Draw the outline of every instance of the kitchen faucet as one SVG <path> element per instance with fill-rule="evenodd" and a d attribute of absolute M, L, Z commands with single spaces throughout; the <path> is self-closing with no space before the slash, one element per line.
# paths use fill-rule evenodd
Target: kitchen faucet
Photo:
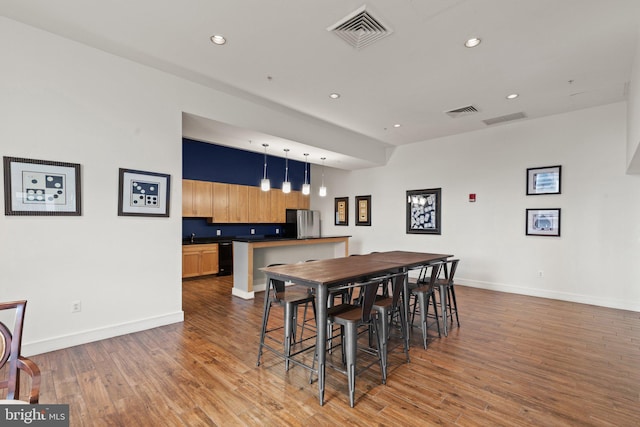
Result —
<path fill-rule="evenodd" d="M 194 239 L 196 236 L 196 234 L 192 232 L 191 234 L 191 238 L 190 239 L 191 243 L 194 243 Z"/>

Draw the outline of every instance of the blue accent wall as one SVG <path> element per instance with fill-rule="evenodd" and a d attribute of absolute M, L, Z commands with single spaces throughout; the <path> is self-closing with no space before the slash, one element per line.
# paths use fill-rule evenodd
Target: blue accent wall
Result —
<path fill-rule="evenodd" d="M 182 155 L 183 163 L 182 174 L 184 179 L 188 179 L 254 186 L 259 186 L 263 176 L 264 154 L 197 141 L 184 138 Z M 193 232 L 198 237 L 218 237 L 216 233 L 220 229 L 221 237 L 246 236 L 251 235 L 251 229 L 255 229 L 255 235 L 275 235 L 283 232 L 282 224 L 209 224 L 205 218 L 182 218 L 182 237 L 187 239 Z M 267 176 L 271 182 L 272 191 L 280 191 L 284 180 L 285 168 L 285 157 L 270 156 L 267 148 Z M 304 162 L 296 161 L 289 159 L 289 179 L 292 184 L 292 190 L 300 191 L 304 180 Z M 284 151 L 277 154 L 284 156 Z M 311 180 L 309 167 L 309 181 Z"/>

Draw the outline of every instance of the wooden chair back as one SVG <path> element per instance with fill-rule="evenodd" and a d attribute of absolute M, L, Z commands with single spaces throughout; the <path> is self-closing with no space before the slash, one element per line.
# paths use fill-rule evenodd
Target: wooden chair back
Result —
<path fill-rule="evenodd" d="M 24 370 L 31 378 L 31 386 L 29 392 L 28 402 L 34 404 L 38 403 L 40 383 L 40 371 L 36 364 L 30 360 L 21 356 L 21 347 L 22 335 L 25 311 L 27 301 L 16 301 L 10 302 L 0 303 L 0 312 L 15 310 L 15 320 L 13 330 L 10 330 L 6 324 L 0 321 L 0 372 L 5 372 L 7 377 L 0 381 L 0 390 L 7 389 L 5 399 L 10 400 L 20 400 L 20 372 Z"/>

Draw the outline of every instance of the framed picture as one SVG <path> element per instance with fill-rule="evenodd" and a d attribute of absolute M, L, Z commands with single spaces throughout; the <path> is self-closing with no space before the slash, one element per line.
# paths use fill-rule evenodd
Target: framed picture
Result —
<path fill-rule="evenodd" d="M 355 226 L 371 226 L 371 196 L 369 195 L 367 196 L 356 196 L 356 219 Z"/>
<path fill-rule="evenodd" d="M 411 190 L 406 192 L 407 199 L 406 214 L 406 234 L 441 234 L 441 188 L 435 189 Z"/>
<path fill-rule="evenodd" d="M 119 183 L 118 216 L 136 216 L 169 217 L 170 175 L 158 173 L 119 168 Z"/>
<path fill-rule="evenodd" d="M 561 209 L 526 209 L 526 235 L 548 236 L 559 237 L 560 235 L 560 217 Z"/>
<path fill-rule="evenodd" d="M 527 195 L 556 194 L 561 194 L 561 166 L 548 166 L 550 167 L 528 168 L 527 171 Z"/>
<path fill-rule="evenodd" d="M 349 215 L 348 208 L 348 197 L 340 197 L 335 199 L 335 225 L 344 225 L 344 226 L 348 225 L 348 219 Z"/>
<path fill-rule="evenodd" d="M 4 181 L 5 215 L 34 215 L 57 216 L 81 216 L 81 195 L 80 164 L 11 157 L 3 157 L 4 169 Z"/>

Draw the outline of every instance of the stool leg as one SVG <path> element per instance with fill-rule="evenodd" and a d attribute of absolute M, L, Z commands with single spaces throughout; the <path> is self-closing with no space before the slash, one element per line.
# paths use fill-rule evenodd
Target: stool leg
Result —
<path fill-rule="evenodd" d="M 291 348 L 291 336 L 293 328 L 293 324 L 294 316 L 293 310 L 294 308 L 292 304 L 286 303 L 284 311 L 284 329 L 285 337 L 284 335 L 285 357 L 285 370 L 288 371 L 289 367 L 289 363 Z"/>
<path fill-rule="evenodd" d="M 436 323 L 438 332 L 438 336 L 441 337 L 441 332 L 439 322 L 439 317 L 437 309 L 437 305 L 435 293 L 431 293 L 431 299 L 433 304 L 434 310 L 434 316 L 436 320 Z M 427 317 L 428 315 L 428 304 L 427 305 Z M 428 302 L 428 298 L 427 301 Z"/>
<path fill-rule="evenodd" d="M 428 301 L 427 294 L 424 292 L 418 292 L 417 295 L 419 307 L 420 320 L 423 340 L 423 345 L 424 349 L 427 349 L 427 332 L 428 334 L 427 323 Z"/>
<path fill-rule="evenodd" d="M 349 323 L 344 327 L 345 331 L 345 344 L 344 344 L 346 356 L 346 367 L 348 378 L 349 390 L 350 406 L 354 408 L 355 396 L 355 378 L 356 374 L 357 332 L 357 328 L 355 323 Z"/>
<path fill-rule="evenodd" d="M 460 324 L 458 316 L 457 305 L 454 286 L 452 283 L 449 289 L 450 297 L 450 306 L 454 307 L 453 308 L 453 311 L 455 314 L 457 326 L 460 327 Z"/>
<path fill-rule="evenodd" d="M 378 310 L 377 329 L 374 321 L 373 328 L 374 328 L 373 332 L 376 336 L 380 355 L 383 383 L 385 383 L 387 370 L 389 329 L 389 310 L 385 307 L 381 307 L 379 311 Z"/>
<path fill-rule="evenodd" d="M 271 304 L 269 296 L 270 294 L 268 287 L 265 293 L 264 306 L 263 313 L 261 333 L 260 340 L 258 355 L 257 360 L 257 365 L 259 367 L 266 333 L 266 331 Z"/>
<path fill-rule="evenodd" d="M 406 356 L 407 362 L 410 362 L 408 343 L 408 327 L 407 323 L 405 319 L 405 315 L 401 305 L 395 308 L 399 311 L 401 329 L 401 333 L 403 341 L 404 351 Z M 393 314 L 392 317 L 393 319 Z"/>
<path fill-rule="evenodd" d="M 382 384 L 386 384 L 387 373 L 387 369 L 386 360 L 383 360 L 383 356 L 380 350 L 383 346 L 386 346 L 386 343 L 383 343 L 382 335 L 381 335 L 379 327 L 379 323 L 381 319 L 378 317 L 373 320 L 372 325 L 373 329 L 373 333 L 376 335 L 378 347 L 378 358 L 380 363 Z"/>

